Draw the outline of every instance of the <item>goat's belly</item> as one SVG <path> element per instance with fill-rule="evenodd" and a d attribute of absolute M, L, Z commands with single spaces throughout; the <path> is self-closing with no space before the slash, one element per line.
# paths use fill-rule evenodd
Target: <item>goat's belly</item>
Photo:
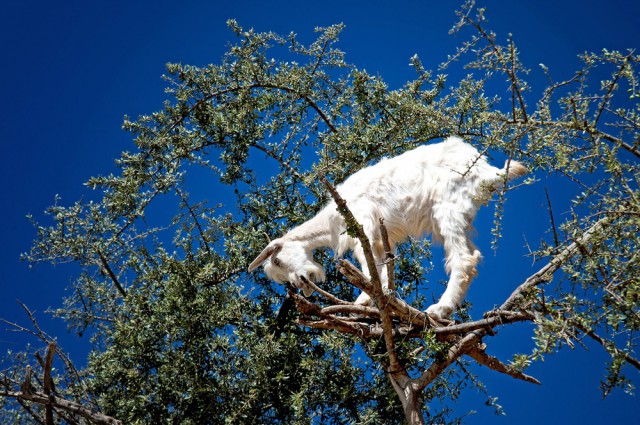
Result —
<path fill-rule="evenodd" d="M 393 218 L 389 218 L 384 220 L 390 238 L 393 243 L 400 243 L 405 241 L 410 237 L 421 238 L 432 231 L 431 221 L 426 217 L 422 217 L 421 219 L 407 220 L 401 216 L 397 216 Z"/>

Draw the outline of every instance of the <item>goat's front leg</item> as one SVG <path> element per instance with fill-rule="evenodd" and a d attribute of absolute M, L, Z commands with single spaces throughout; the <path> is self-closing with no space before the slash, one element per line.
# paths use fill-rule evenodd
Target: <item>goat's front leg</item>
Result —
<path fill-rule="evenodd" d="M 456 309 L 460 307 L 463 301 L 472 280 L 477 274 L 476 266 L 480 260 L 481 256 L 480 252 L 468 238 L 465 231 L 455 231 L 442 234 L 443 238 L 446 257 L 446 270 L 450 275 L 446 290 L 436 304 L 430 306 L 426 311 L 430 316 L 438 320 L 449 318 Z"/>

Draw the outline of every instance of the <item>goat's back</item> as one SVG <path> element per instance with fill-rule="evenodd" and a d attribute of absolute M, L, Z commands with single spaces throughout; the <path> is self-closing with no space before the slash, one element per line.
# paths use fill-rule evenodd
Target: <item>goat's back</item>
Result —
<path fill-rule="evenodd" d="M 394 242 L 399 242 L 409 236 L 419 236 L 432 230 L 432 209 L 435 205 L 445 208 L 451 208 L 464 213 L 472 219 L 478 207 L 477 199 L 483 183 L 496 180 L 501 174 L 501 170 L 488 164 L 485 158 L 471 145 L 456 137 L 451 137 L 440 143 L 420 146 L 395 157 L 382 159 L 379 163 L 362 169 L 351 176 L 339 186 L 338 190 L 352 210 L 357 219 L 366 222 L 377 223 L 379 218 L 383 218 Z"/>

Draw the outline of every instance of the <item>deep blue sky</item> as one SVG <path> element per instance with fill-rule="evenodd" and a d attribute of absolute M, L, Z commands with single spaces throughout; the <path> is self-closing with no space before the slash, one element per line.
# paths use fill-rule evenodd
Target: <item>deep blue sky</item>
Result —
<path fill-rule="evenodd" d="M 30 268 L 19 260 L 19 254 L 28 250 L 35 232 L 24 216 L 30 212 L 39 219 L 58 193 L 66 205 L 88 194 L 82 183 L 93 175 L 108 173 L 120 152 L 132 148 L 130 137 L 120 130 L 123 115 L 136 116 L 159 110 L 164 97 L 162 75 L 166 61 L 202 65 L 218 61 L 232 37 L 224 22 L 233 17 L 243 26 L 286 34 L 293 30 L 309 41 L 314 27 L 343 22 L 347 25 L 340 44 L 350 62 L 384 78 L 394 89 L 413 76 L 407 60 L 417 52 L 427 68 L 436 68 L 461 40 L 446 34 L 454 20 L 452 2 L 420 1 L 275 1 L 182 2 L 80 1 L 49 2 L 25 0 L 2 2 L 0 17 L 0 31 L 3 47 L 0 71 L 3 163 L 0 168 L 3 199 L 0 256 L 0 317 L 25 323 L 25 318 L 15 301 L 20 298 L 34 310 L 44 326 L 81 364 L 88 342 L 67 334 L 63 324 L 48 320 L 43 310 L 60 306 L 62 294 L 72 278 L 67 266 Z M 512 32 L 535 82 L 542 77 L 536 64 L 545 63 L 557 78 L 568 77 L 577 64 L 576 55 L 581 52 L 640 47 L 639 4 L 634 0 L 571 1 L 567 0 L 524 2 L 486 1 L 491 27 L 503 37 Z M 481 370 L 490 391 L 506 409 L 507 417 L 495 417 L 481 405 L 482 399 L 469 392 L 459 404 L 460 414 L 471 409 L 479 410 L 467 423 L 620 423 L 637 421 L 638 400 L 617 392 L 602 402 L 598 385 L 605 356 L 599 347 L 590 346 L 590 351 L 565 349 L 529 370 L 544 383 L 539 387 Z M 477 307 L 476 314 L 501 302 L 521 281 L 540 267 L 526 258 L 525 239 L 536 245 L 546 224 L 544 184 L 560 205 L 565 192 L 541 175 L 541 183 L 514 192 L 508 203 L 502 248 L 495 257 L 489 248 L 490 210 L 481 214 L 476 225 L 485 260 L 468 297 Z M 514 352 L 527 352 L 531 347 L 531 325 L 520 325 L 501 330 L 499 336 L 488 341 L 490 353 L 507 360 Z M 25 340 L 0 328 L 0 353 L 22 348 Z M 637 371 L 629 371 L 638 384 Z M 437 269 L 441 267 L 440 258 L 435 259 Z"/>

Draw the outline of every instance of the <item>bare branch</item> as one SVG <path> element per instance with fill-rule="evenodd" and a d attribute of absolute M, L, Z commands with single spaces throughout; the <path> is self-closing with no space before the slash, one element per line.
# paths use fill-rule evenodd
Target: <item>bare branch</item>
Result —
<path fill-rule="evenodd" d="M 545 193 L 547 201 L 548 209 L 550 218 L 550 222 L 553 233 L 554 239 L 554 244 L 556 248 L 560 245 L 559 240 L 557 229 L 555 222 L 552 206 L 550 197 L 546 185 L 545 188 Z"/>
<path fill-rule="evenodd" d="M 326 291 L 319 287 L 313 282 L 307 279 L 303 276 L 300 276 L 304 283 L 320 295 L 327 299 L 329 301 L 339 305 L 349 305 L 353 304 L 353 303 L 340 299 L 332 294 Z"/>
<path fill-rule="evenodd" d="M 382 299 L 386 308 L 391 308 L 392 313 L 402 318 L 412 325 L 420 329 L 425 329 L 440 326 L 425 313 L 409 305 L 405 301 L 394 296 L 387 296 L 382 293 Z M 363 290 L 369 294 L 373 291 L 370 283 L 366 276 L 356 267 L 347 260 L 340 259 L 338 269 L 349 281 L 360 289 Z"/>
<path fill-rule="evenodd" d="M 457 324 L 435 328 L 434 331 L 438 336 L 460 334 L 480 329 L 490 330 L 497 326 L 507 324 L 524 321 L 530 321 L 534 320 L 534 316 L 532 314 L 525 312 L 499 311 L 496 315 L 488 318 L 476 321 Z"/>
<path fill-rule="evenodd" d="M 346 201 L 341 196 L 336 189 L 325 177 L 321 177 L 320 180 L 329 192 L 337 206 L 337 209 L 344 219 L 347 228 L 347 232 L 352 232 L 356 238 L 360 241 L 365 257 L 368 269 L 371 275 L 371 282 L 373 291 L 374 299 L 382 294 L 382 290 L 380 280 L 372 251 L 370 242 L 361 225 L 355 218 L 347 205 Z"/>
<path fill-rule="evenodd" d="M 468 351 L 466 354 L 481 364 L 486 366 L 495 371 L 506 374 L 516 379 L 540 385 L 540 381 L 514 368 L 503 363 L 495 357 L 489 355 L 483 350 L 477 347 L 475 347 Z"/>
<path fill-rule="evenodd" d="M 57 343 L 53 342 L 48 345 L 46 354 L 45 358 L 44 371 L 44 392 L 45 396 L 50 397 L 52 394 L 53 380 L 52 382 L 51 372 L 53 360 L 56 348 L 56 344 Z M 53 425 L 53 415 L 52 406 L 50 402 L 45 405 L 45 420 L 48 425 Z"/>
<path fill-rule="evenodd" d="M 360 315 L 364 314 L 368 317 L 380 318 L 380 312 L 377 308 L 361 305 L 351 305 L 335 305 L 322 308 L 321 311 L 322 314 L 356 314 Z"/>
<path fill-rule="evenodd" d="M 442 372 L 462 355 L 479 343 L 486 334 L 486 331 L 478 330 L 469 333 L 452 345 L 447 351 L 446 355 L 443 359 L 433 362 L 418 378 L 413 380 L 413 385 L 420 390 L 425 388 L 439 376 Z"/>
<path fill-rule="evenodd" d="M 126 298 L 126 292 L 115 275 L 108 263 L 106 259 L 100 250 L 97 250 L 97 254 L 98 254 L 101 265 L 101 267 L 104 271 L 109 277 L 112 281 L 123 298 Z"/>
<path fill-rule="evenodd" d="M 55 407 L 80 416 L 86 419 L 93 424 L 104 425 L 123 425 L 123 422 L 117 419 L 98 412 L 94 412 L 75 402 L 71 401 L 52 395 L 46 395 L 40 392 L 30 392 L 28 393 L 5 390 L 0 390 L 0 396 L 15 398 L 21 401 L 28 401 L 44 405 L 50 404 Z"/>

